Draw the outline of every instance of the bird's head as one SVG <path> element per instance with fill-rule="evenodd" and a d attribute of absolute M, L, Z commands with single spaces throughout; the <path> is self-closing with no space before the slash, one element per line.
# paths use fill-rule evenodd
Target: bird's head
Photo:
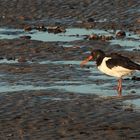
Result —
<path fill-rule="evenodd" d="M 81 67 L 87 63 L 88 61 L 92 60 L 96 61 L 97 59 L 101 59 L 100 58 L 105 56 L 105 54 L 102 50 L 98 49 L 91 51 L 91 55 L 86 58 L 86 59 L 82 61 L 80 65 Z"/>

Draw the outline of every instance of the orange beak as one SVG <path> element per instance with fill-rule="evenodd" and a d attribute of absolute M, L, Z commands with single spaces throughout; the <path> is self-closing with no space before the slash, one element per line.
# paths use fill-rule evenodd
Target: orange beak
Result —
<path fill-rule="evenodd" d="M 86 64 L 86 63 L 92 59 L 93 59 L 93 56 L 89 56 L 89 57 L 82 61 L 80 64 L 81 67 Z"/>

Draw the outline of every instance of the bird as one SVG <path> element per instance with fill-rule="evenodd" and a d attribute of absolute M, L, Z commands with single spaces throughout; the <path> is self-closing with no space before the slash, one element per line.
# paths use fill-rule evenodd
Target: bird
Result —
<path fill-rule="evenodd" d="M 124 76 L 131 75 L 134 71 L 139 70 L 140 70 L 140 65 L 132 61 L 127 57 L 123 56 L 122 55 L 117 53 L 105 54 L 105 52 L 100 49 L 96 49 L 91 51 L 91 55 L 90 55 L 84 60 L 80 63 L 80 65 L 82 68 L 84 64 L 85 65 L 88 61 L 93 60 L 95 61 L 98 69 L 105 74 L 111 76 L 116 77 L 118 79 L 118 83 L 117 87 L 118 95 L 120 98 L 122 95 L 122 79 Z"/>

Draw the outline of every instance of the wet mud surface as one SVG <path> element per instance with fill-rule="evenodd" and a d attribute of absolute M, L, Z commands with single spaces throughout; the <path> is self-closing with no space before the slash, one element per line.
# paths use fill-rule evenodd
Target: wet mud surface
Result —
<path fill-rule="evenodd" d="M 114 88 L 117 84 L 116 78 L 106 76 L 99 72 L 96 67 L 94 62 L 88 62 L 90 63 L 81 69 L 80 62 L 89 55 L 91 50 L 97 48 L 101 49 L 108 53 L 116 52 L 126 56 L 140 64 L 140 20 L 139 1 L 129 1 L 125 2 L 119 0 L 112 2 L 106 0 L 100 1 L 81 0 L 77 1 L 68 1 L 64 0 L 56 1 L 41 0 L 37 2 L 30 0 L 26 1 L 18 0 L 12 1 L 6 0 L 4 1 L 0 0 L 0 7 L 1 11 L 0 16 L 0 102 L 0 140 L 74 140 L 83 140 L 104 139 L 108 140 L 131 139 L 140 140 L 140 105 L 139 101 L 140 95 L 139 77 L 140 72 L 137 72 L 132 76 L 124 78 L 123 83 L 123 97 L 118 99 L 117 94 Z M 54 29 L 59 26 L 66 31 L 63 33 L 49 32 L 48 27 Z M 123 35 L 119 35 L 118 30 L 122 30 Z M 48 30 L 37 29 L 38 26 Z M 30 27 L 34 28 L 29 31 Z M 91 30 L 86 31 L 87 28 Z"/>
<path fill-rule="evenodd" d="M 99 98 L 96 96 L 84 95 L 69 93 L 68 92 L 64 93 L 61 91 L 55 90 L 57 91 L 21 92 L 1 95 L 0 110 L 1 108 L 0 123 L 1 134 L 0 138 L 4 140 L 5 139 L 32 139 L 36 140 L 40 139 L 42 140 L 51 139 L 49 140 L 58 139 L 90 139 L 88 140 L 97 139 L 113 139 L 139 139 L 140 136 L 139 131 L 139 120 L 140 114 L 135 112 L 131 107 L 123 108 L 122 101 L 121 99 L 111 98 L 109 99 Z M 128 98 L 134 98 L 133 96 Z"/>
<path fill-rule="evenodd" d="M 6 1 L 1 0 L 1 4 L 0 8 L 2 12 L 0 13 L 1 21 L 1 25 L 6 26 L 4 25 L 12 26 L 14 25 L 18 27 L 19 26 L 23 26 L 28 23 L 30 24 L 37 23 L 42 23 L 56 25 L 62 24 L 65 25 L 77 25 L 77 23 L 81 25 L 86 25 L 91 24 L 91 26 L 112 27 L 122 28 L 127 27 L 131 27 L 137 30 L 136 26 L 139 26 L 139 19 L 140 13 L 139 8 L 140 2 L 136 0 L 132 1 L 131 0 L 125 1 L 119 1 L 121 0 L 113 1 L 105 0 L 101 1 L 97 0 L 96 1 L 88 0 L 79 0 L 77 1 L 73 0 L 69 1 L 65 0 L 61 0 L 57 2 L 54 0 L 41 0 L 37 2 L 35 1 L 29 0 L 25 2 L 24 0 L 17 0 L 13 1 L 5 0 Z"/>

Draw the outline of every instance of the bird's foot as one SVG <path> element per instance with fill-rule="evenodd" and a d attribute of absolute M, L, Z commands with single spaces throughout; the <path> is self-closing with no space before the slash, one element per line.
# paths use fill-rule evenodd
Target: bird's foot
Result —
<path fill-rule="evenodd" d="M 117 90 L 118 94 L 118 97 L 122 97 L 122 88 L 118 86 L 112 88 L 115 90 Z"/>
<path fill-rule="evenodd" d="M 122 94 L 120 93 L 118 93 L 118 97 L 122 97 Z"/>

